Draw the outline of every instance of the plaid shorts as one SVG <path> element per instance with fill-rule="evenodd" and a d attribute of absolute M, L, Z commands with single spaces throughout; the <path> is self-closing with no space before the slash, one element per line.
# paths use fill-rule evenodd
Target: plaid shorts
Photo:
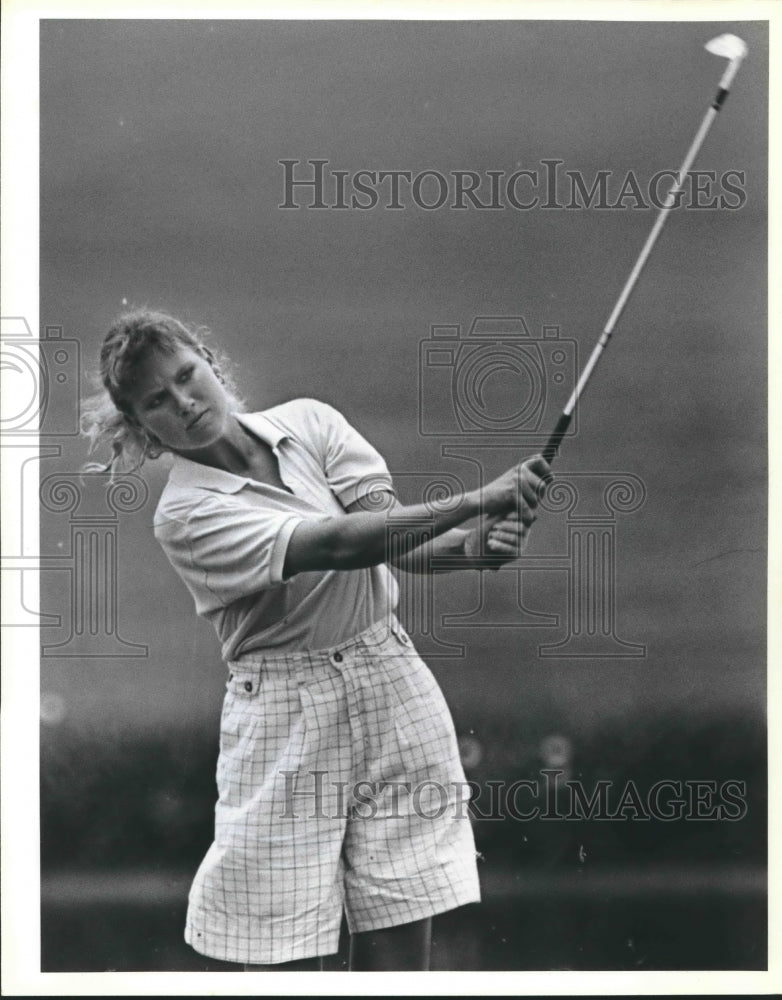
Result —
<path fill-rule="evenodd" d="M 452 720 L 440 688 L 394 617 L 326 651 L 269 655 L 255 652 L 231 663 L 221 722 L 214 841 L 199 869 L 190 892 L 185 940 L 197 951 L 211 957 L 239 963 L 269 964 L 336 953 L 343 910 L 351 933 L 380 929 L 422 919 L 480 899 L 474 840 L 468 810 L 469 790 L 461 764 Z"/>

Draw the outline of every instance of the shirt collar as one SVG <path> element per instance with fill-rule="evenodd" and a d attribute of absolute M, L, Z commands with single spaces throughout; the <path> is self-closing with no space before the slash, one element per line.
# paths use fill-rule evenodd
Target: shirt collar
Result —
<path fill-rule="evenodd" d="M 254 483 L 252 479 L 196 462 L 175 453 L 169 477 L 171 483 L 184 487 L 197 487 L 210 489 L 225 493 L 236 493 L 245 486 Z M 238 413 L 233 413 L 238 421 L 267 443 L 270 447 L 275 448 L 287 435 L 262 413 Z"/>

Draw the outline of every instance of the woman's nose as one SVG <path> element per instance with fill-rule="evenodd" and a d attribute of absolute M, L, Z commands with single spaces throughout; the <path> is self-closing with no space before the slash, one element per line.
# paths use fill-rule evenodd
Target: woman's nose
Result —
<path fill-rule="evenodd" d="M 172 391 L 172 395 L 178 410 L 183 413 L 186 413 L 192 409 L 194 402 L 188 392 L 178 388 L 173 390 Z"/>

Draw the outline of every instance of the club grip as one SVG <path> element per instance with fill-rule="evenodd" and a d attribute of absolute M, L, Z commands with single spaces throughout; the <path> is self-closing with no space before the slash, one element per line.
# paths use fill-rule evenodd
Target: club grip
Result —
<path fill-rule="evenodd" d="M 551 465 L 558 451 L 561 442 L 567 431 L 572 419 L 572 413 L 568 414 L 563 412 L 560 416 L 554 428 L 542 453 L 543 458 Z"/>

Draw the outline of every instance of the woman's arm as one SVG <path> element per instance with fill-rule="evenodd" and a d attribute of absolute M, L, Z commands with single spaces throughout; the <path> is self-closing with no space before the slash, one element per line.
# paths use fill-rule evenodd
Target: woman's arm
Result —
<path fill-rule="evenodd" d="M 405 506 L 396 503 L 390 510 L 368 511 L 353 510 L 347 517 L 302 522 L 294 530 L 287 547 L 284 571 L 285 578 L 301 572 L 332 569 L 345 570 L 369 567 L 389 561 L 388 540 L 393 537 L 395 562 L 424 544 L 435 545 L 441 553 L 451 551 L 457 540 L 454 535 L 444 541 L 438 541 L 446 532 L 479 515 L 497 519 L 513 512 L 530 512 L 536 506 L 544 478 L 550 474 L 549 466 L 539 455 L 514 467 L 479 490 L 469 491 L 435 503 Z M 394 533 L 394 521 L 405 529 Z M 463 535 L 458 540 L 464 549 Z"/>
<path fill-rule="evenodd" d="M 467 569 L 498 569 L 502 564 L 519 558 L 524 551 L 530 528 L 537 516 L 534 511 L 525 512 L 523 519 L 514 511 L 501 518 L 483 517 L 477 526 L 470 529 L 454 528 L 440 536 L 422 544 L 417 548 L 402 555 L 389 558 L 389 564 L 410 574 L 430 574 L 436 568 L 439 573 Z"/>

